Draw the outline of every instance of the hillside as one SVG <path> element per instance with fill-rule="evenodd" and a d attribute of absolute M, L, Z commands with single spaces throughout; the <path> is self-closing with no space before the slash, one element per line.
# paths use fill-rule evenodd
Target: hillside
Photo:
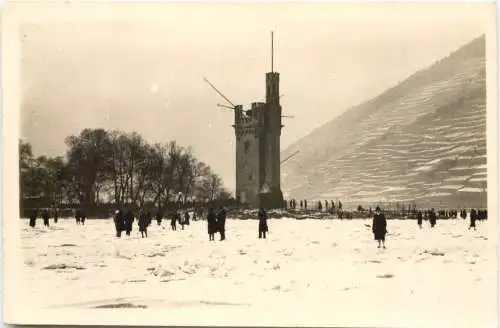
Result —
<path fill-rule="evenodd" d="M 486 206 L 486 92 L 485 69 L 485 37 L 481 36 L 431 66 L 412 75 L 406 80 L 375 98 L 349 110 L 298 141 L 282 152 L 282 159 L 298 150 L 299 154 L 282 165 L 282 189 L 291 197 L 299 199 L 341 199 L 344 203 L 361 204 L 371 204 L 382 201 L 414 201 L 420 206 L 444 207 L 449 206 Z"/>

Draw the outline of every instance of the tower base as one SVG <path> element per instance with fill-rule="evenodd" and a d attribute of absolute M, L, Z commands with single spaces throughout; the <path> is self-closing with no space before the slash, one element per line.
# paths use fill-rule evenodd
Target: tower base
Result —
<path fill-rule="evenodd" d="M 263 193 L 259 194 L 259 206 L 265 209 L 275 209 L 282 208 L 284 207 L 284 203 L 283 194 L 281 190 L 276 188 L 276 189 L 272 190 L 268 193 Z"/>

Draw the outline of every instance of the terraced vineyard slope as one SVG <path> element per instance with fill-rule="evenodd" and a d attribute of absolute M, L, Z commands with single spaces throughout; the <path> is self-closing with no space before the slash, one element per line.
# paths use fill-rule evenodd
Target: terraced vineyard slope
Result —
<path fill-rule="evenodd" d="M 485 69 L 485 37 L 481 36 L 428 68 L 416 73 L 403 82 L 374 99 L 353 108 L 293 144 L 282 153 L 282 159 L 296 151 L 301 151 L 292 159 L 283 164 L 282 186 L 284 191 L 291 197 L 299 199 L 340 199 L 347 204 L 369 204 L 392 201 L 416 202 L 418 206 L 450 207 L 455 206 L 486 206 L 486 92 Z"/>

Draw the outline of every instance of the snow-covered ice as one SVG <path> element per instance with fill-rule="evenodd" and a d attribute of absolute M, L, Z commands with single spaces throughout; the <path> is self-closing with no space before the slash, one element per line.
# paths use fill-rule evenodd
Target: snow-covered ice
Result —
<path fill-rule="evenodd" d="M 159 228 L 154 220 L 149 230 L 149 238 L 141 239 L 135 222 L 132 237 L 115 238 L 113 220 L 87 220 L 86 226 L 77 226 L 74 220 L 61 220 L 48 229 L 42 227 L 39 219 L 35 230 L 29 227 L 26 220 L 21 221 L 24 270 L 30 299 L 41 307 L 56 309 L 60 308 L 95 309 L 123 307 L 147 309 L 212 309 L 254 314 L 242 318 L 240 324 L 317 325 L 357 325 L 410 327 L 496 327 L 497 264 L 496 251 L 497 230 L 492 222 L 478 223 L 478 231 L 468 231 L 468 220 L 438 221 L 437 228 L 431 229 L 426 223 L 421 231 L 415 221 L 390 220 L 388 224 L 387 249 L 378 249 L 371 233 L 370 220 L 314 220 L 270 219 L 268 240 L 257 239 L 257 220 L 227 220 L 227 239 L 223 242 L 209 242 L 205 221 L 192 222 L 185 230 L 171 231 L 166 222 Z M 211 318 L 202 318 L 205 325 L 218 325 L 216 311 Z M 188 325 L 194 319 L 187 316 L 184 323 Z"/>

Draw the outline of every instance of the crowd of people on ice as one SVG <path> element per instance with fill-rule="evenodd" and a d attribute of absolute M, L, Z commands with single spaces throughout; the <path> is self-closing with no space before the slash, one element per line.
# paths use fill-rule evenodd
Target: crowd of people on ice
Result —
<path fill-rule="evenodd" d="M 378 206 L 377 205 L 372 223 L 372 233 L 374 234 L 374 238 L 378 243 L 378 247 L 382 247 L 385 248 L 385 239 L 387 232 L 387 219 Z M 423 221 L 429 221 L 430 227 L 434 228 L 437 223 L 438 216 L 452 218 L 458 218 L 458 211 L 446 211 L 440 210 L 437 215 L 434 209 L 423 211 L 417 211 L 417 223 L 420 229 L 422 228 Z M 470 209 L 470 224 L 468 230 L 472 229 L 476 230 L 476 221 L 480 221 L 487 220 L 487 210 L 482 210 Z M 463 208 L 460 212 L 460 217 L 465 220 L 467 217 L 467 211 Z"/>
<path fill-rule="evenodd" d="M 330 212 L 331 214 L 336 213 L 337 209 L 338 210 L 342 211 L 343 205 L 341 201 L 339 199 L 337 202 L 337 206 L 335 201 L 331 200 L 330 201 L 326 200 L 324 202 L 324 208 L 326 212 Z M 288 201 L 285 201 L 285 208 L 297 210 L 298 208 L 297 204 L 298 205 L 299 204 L 301 210 L 308 210 L 308 201 L 306 200 L 300 200 L 298 204 L 296 199 L 292 199 Z M 317 201 L 316 209 L 319 211 L 323 211 L 323 201 Z"/>
<path fill-rule="evenodd" d="M 124 210 L 120 209 L 115 211 L 113 218 L 116 232 L 116 237 L 121 238 L 123 231 L 129 237 L 133 229 L 134 222 L 137 218 L 138 227 L 142 237 L 147 239 L 148 235 L 147 229 L 152 225 L 153 216 L 149 210 L 140 210 L 136 213 L 131 209 Z M 209 241 L 214 241 L 216 232 L 220 234 L 220 241 L 226 240 L 226 226 L 227 210 L 222 206 L 217 210 L 213 207 L 209 208 L 205 218 L 207 222 L 207 230 L 209 237 Z M 435 227 L 437 223 L 438 217 L 455 218 L 461 218 L 465 220 L 467 217 L 467 210 L 463 209 L 459 211 L 453 210 L 448 211 L 431 209 L 429 210 L 420 210 L 416 211 L 416 220 L 419 227 L 422 228 L 423 221 L 428 221 L 431 228 Z M 190 226 L 191 214 L 193 220 L 204 217 L 203 212 L 199 209 L 189 209 L 182 212 L 181 210 L 173 210 L 167 216 L 170 220 L 170 226 L 173 231 L 177 230 L 178 223 L 184 231 L 185 226 Z M 377 205 L 374 214 L 371 228 L 379 247 L 385 248 L 385 237 L 387 233 L 387 219 L 385 215 Z M 51 211 L 54 219 L 54 223 L 58 223 L 58 210 L 43 209 L 32 211 L 29 217 L 29 225 L 34 228 L 36 224 L 37 217 L 40 212 L 45 227 L 49 227 L 49 220 L 51 216 Z M 265 239 L 269 229 L 267 224 L 268 216 L 267 211 L 262 208 L 258 211 L 258 237 Z M 469 213 L 470 224 L 468 228 L 476 230 L 476 221 L 480 221 L 487 220 L 487 210 L 483 209 L 471 209 Z M 87 216 L 84 210 L 79 209 L 75 211 L 76 224 L 83 225 Z M 164 217 L 162 211 L 158 210 L 155 216 L 158 226 L 161 226 Z M 307 208 L 307 201 L 301 202 L 301 208 Z M 337 207 L 341 214 L 342 204 L 340 201 Z M 297 202 L 293 201 L 290 204 L 292 208 L 295 208 Z M 335 204 L 332 202 L 330 208 L 335 208 Z M 338 219 L 343 219 L 340 215 Z"/>

